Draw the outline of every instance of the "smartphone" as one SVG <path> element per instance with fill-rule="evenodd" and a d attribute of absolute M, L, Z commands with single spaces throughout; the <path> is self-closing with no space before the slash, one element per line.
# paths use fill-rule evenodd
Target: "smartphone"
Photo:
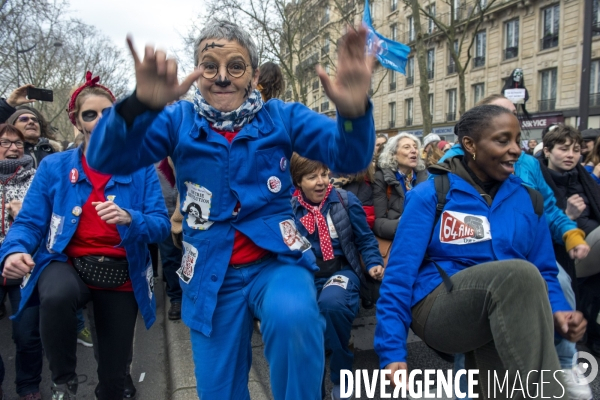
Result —
<path fill-rule="evenodd" d="M 27 90 L 27 98 L 30 100 L 37 100 L 49 102 L 53 102 L 53 91 L 48 89 L 45 89 L 28 87 Z"/>

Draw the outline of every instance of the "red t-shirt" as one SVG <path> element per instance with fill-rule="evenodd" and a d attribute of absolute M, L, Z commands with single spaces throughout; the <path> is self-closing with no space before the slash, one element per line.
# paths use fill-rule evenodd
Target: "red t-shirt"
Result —
<path fill-rule="evenodd" d="M 92 185 L 92 190 L 89 197 L 82 208 L 79 224 L 75 232 L 65 250 L 65 254 L 71 258 L 75 258 L 92 255 L 102 255 L 117 258 L 122 258 L 126 257 L 126 250 L 122 247 L 115 247 L 122 241 L 115 225 L 107 223 L 100 218 L 92 202 L 105 202 L 106 200 L 104 193 L 106 185 L 112 176 L 95 171 L 89 167 L 84 156 L 82 156 L 82 164 L 84 172 Z M 117 288 L 109 290 L 124 291 L 133 291 L 130 279 L 128 282 Z"/>
<path fill-rule="evenodd" d="M 259 247 L 249 238 L 241 232 L 236 230 L 235 232 L 233 250 L 229 264 L 244 264 L 256 261 L 265 256 L 270 252 Z M 217 130 L 211 125 L 211 128 L 216 132 L 226 138 L 226 139 L 230 144 L 240 130 L 233 132 Z M 236 209 L 239 209 L 241 203 L 237 202 Z"/>

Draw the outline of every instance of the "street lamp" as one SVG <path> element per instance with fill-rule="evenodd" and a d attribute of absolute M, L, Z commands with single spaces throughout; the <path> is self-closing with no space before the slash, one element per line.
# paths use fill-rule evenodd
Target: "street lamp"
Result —
<path fill-rule="evenodd" d="M 20 79 L 19 58 L 19 54 L 23 54 L 32 51 L 39 43 L 39 41 L 38 41 L 30 47 L 26 49 L 20 49 L 18 48 L 16 43 L 15 42 L 16 60 L 17 84 L 17 87 L 20 87 L 20 82 L 19 77 Z M 57 48 L 63 46 L 62 42 L 61 42 L 57 40 L 53 43 L 53 46 Z"/>

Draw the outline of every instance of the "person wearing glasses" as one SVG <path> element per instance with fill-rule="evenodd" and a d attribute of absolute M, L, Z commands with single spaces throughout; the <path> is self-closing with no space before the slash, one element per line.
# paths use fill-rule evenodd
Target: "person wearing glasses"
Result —
<path fill-rule="evenodd" d="M 336 81 L 332 82 L 322 68 L 316 69 L 326 93 L 337 108 L 337 120 L 321 115 L 298 103 L 286 103 L 274 98 L 264 102 L 257 88 L 259 59 L 257 49 L 250 35 L 236 24 L 226 21 L 211 21 L 203 29 L 194 47 L 196 69 L 180 83 L 177 78 L 177 63 L 148 45 L 142 62 L 128 40 L 135 64 L 137 86 L 135 93 L 105 112 L 90 140 L 89 165 L 107 173 L 131 171 L 171 156 L 174 164 L 183 220 L 183 259 L 179 274 L 183 291 L 182 320 L 190 328 L 198 396 L 204 400 L 249 400 L 248 379 L 251 363 L 251 340 L 254 316 L 260 320 L 266 358 L 270 365 L 272 389 L 275 400 L 320 400 L 324 365 L 324 318 L 320 315 L 313 274 L 317 270 L 315 257 L 306 238 L 298 233 L 290 203 L 292 182 L 288 167 L 294 150 L 302 156 L 324 163 L 339 173 L 354 173 L 367 168 L 373 154 L 375 137 L 371 103 L 368 96 L 373 62 L 365 56 L 366 29 L 350 29 L 340 41 Z M 200 206 L 202 218 L 189 225 L 188 206 L 194 203 Z M 166 106 L 185 94 L 195 81 L 197 85 L 193 103 L 182 101 Z"/>
<path fill-rule="evenodd" d="M 39 111 L 28 105 L 36 100 L 27 100 L 27 88 L 34 85 L 25 85 L 18 88 L 11 93 L 7 99 L 0 99 L 0 123 L 6 123 L 16 126 L 22 133 L 25 139 L 24 154 L 29 155 L 33 158 L 34 164 L 34 168 L 37 168 L 42 159 L 51 154 L 62 151 L 62 146 L 58 143 L 50 132 L 50 128 L 48 123 Z"/>
<path fill-rule="evenodd" d="M 22 202 L 30 186 L 36 171 L 33 167 L 33 158 L 24 154 L 25 137 L 16 127 L 6 124 L 0 124 L 0 188 L 3 194 L 2 201 L 0 244 L 3 242 L 8 231 L 21 209 Z M 28 309 L 19 321 L 13 321 L 13 337 L 16 347 L 15 367 L 16 373 L 16 391 L 20 398 L 32 400 L 41 399 L 39 387 L 41 379 L 43 356 L 38 323 L 39 313 L 39 307 L 35 306 Z M 20 289 L 21 279 L 10 279 L 0 278 L 0 298 L 8 296 L 14 313 L 18 309 L 21 298 L 21 293 Z M 2 381 L 4 374 L 4 365 L 0 356 L 0 398 L 2 398 Z"/>
<path fill-rule="evenodd" d="M 52 155 L 43 160 L 32 182 L 18 217 L 9 231 L 0 249 L 0 267 L 4 279 L 22 279 L 22 300 L 15 319 L 21 318 L 38 303 L 40 332 L 52 379 L 52 400 L 75 400 L 78 387 L 77 362 L 77 310 L 92 302 L 95 327 L 94 346 L 98 364 L 98 383 L 95 394 L 99 400 L 123 400 L 126 386 L 133 386 L 131 378 L 127 376 L 127 366 L 133 343 L 135 324 L 139 310 L 147 329 L 155 322 L 156 306 L 153 274 L 147 243 L 160 243 L 169 234 L 169 221 L 155 168 L 150 166 L 125 173 L 103 174 L 88 166 L 87 157 L 91 149 L 90 137 L 104 110 L 111 107 L 115 99 L 109 89 L 99 84 L 99 79 L 87 71 L 85 83 L 72 93 L 68 108 L 70 120 L 84 136 L 84 142 L 79 148 Z"/>

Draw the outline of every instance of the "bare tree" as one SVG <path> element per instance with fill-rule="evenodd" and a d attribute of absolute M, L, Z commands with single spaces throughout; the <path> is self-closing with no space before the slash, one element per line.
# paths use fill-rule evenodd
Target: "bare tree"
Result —
<path fill-rule="evenodd" d="M 411 0 L 418 5 L 421 14 L 432 21 L 440 32 L 432 32 L 431 36 L 440 34 L 445 38 L 454 67 L 455 66 L 459 82 L 459 111 L 461 115 L 465 112 L 466 108 L 465 73 L 472 58 L 472 49 L 476 40 L 476 35 L 484 21 L 486 13 L 494 6 L 496 0 L 476 0 L 471 2 L 467 2 L 462 0 L 443 0 L 442 3 L 445 3 L 450 11 L 440 15 L 436 15 L 434 10 L 430 8 L 424 7 L 415 0 Z M 418 57 L 427 57 L 422 52 Z M 422 28 L 418 33 L 423 34 Z"/>

